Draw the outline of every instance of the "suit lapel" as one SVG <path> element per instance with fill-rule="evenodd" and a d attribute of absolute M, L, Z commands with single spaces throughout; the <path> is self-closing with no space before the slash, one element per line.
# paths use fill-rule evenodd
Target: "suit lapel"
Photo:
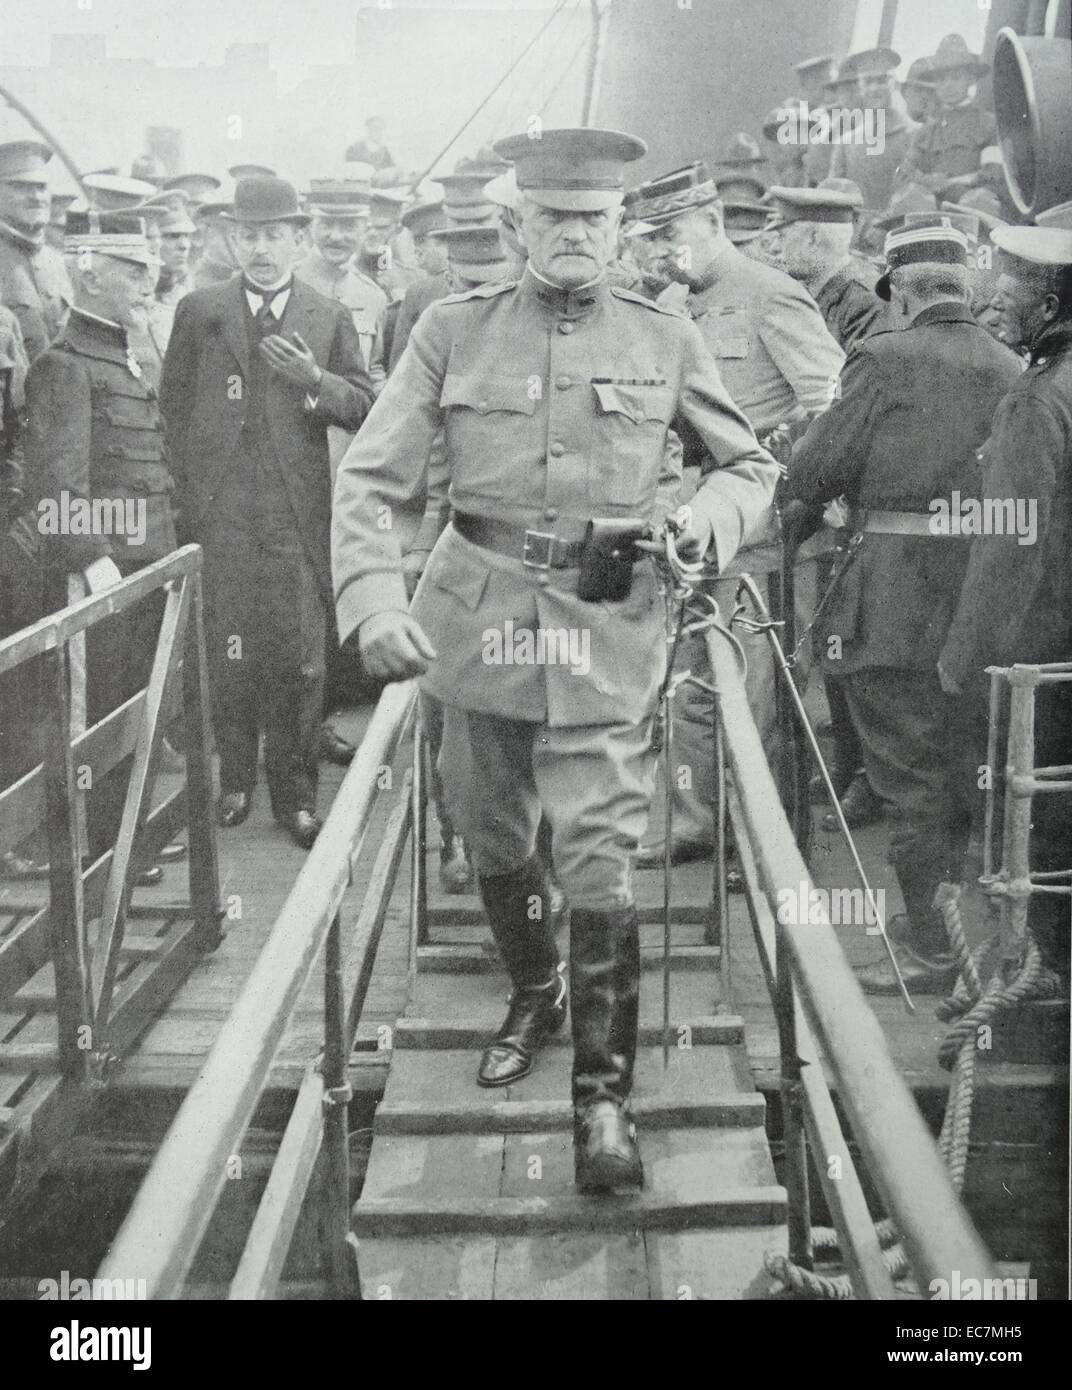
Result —
<path fill-rule="evenodd" d="M 248 378 L 249 370 L 249 340 L 246 321 L 248 314 L 248 307 L 244 294 L 242 277 L 238 276 L 229 289 L 224 317 L 225 335 L 228 345 L 241 367 L 243 376 Z"/>

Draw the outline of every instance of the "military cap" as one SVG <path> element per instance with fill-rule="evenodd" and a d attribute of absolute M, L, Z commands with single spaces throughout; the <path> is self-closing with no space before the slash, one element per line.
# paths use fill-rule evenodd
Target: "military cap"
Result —
<path fill-rule="evenodd" d="M 149 152 L 136 157 L 132 163 L 130 171 L 131 177 L 149 182 L 159 186 L 166 175 L 166 171 L 158 158 Z"/>
<path fill-rule="evenodd" d="M 820 70 L 824 71 L 828 77 L 833 73 L 835 65 L 834 55 L 824 54 L 803 60 L 793 65 L 794 70 L 800 74 L 814 73 Z"/>
<path fill-rule="evenodd" d="M 108 211 L 128 210 L 157 193 L 156 186 L 143 180 L 102 173 L 84 175 L 82 183 L 97 208 Z"/>
<path fill-rule="evenodd" d="M 89 252 L 154 268 L 158 262 L 151 250 L 145 234 L 145 223 L 140 217 L 124 212 L 89 210 L 68 212 L 65 223 L 64 253 L 76 257 Z"/>
<path fill-rule="evenodd" d="M 907 225 L 888 234 L 884 246 L 886 269 L 876 284 L 875 293 L 886 302 L 890 299 L 890 276 L 894 270 L 908 265 L 925 263 L 967 266 L 968 239 L 963 232 L 953 225 L 949 216 L 935 213 L 926 221 L 922 219 L 915 225 Z"/>
<path fill-rule="evenodd" d="M 509 162 L 496 153 L 491 146 L 481 146 L 472 157 L 464 157 L 457 162 L 454 173 L 484 174 L 489 179 L 502 175 L 510 166 Z"/>
<path fill-rule="evenodd" d="M 1060 267 L 1072 266 L 1072 229 L 1060 226 L 1009 226 L 996 228 L 991 235 L 991 240 L 1005 254 L 1033 266 Z"/>
<path fill-rule="evenodd" d="M 985 206 L 982 198 L 969 200 L 968 194 L 959 202 L 942 201 L 941 208 L 942 213 L 959 214 L 974 219 L 978 239 L 985 240 L 987 235 L 996 227 L 1008 225 L 1008 220 L 1000 215 L 1000 200 L 987 189 L 971 190 L 975 194 L 988 194 L 989 198 Z"/>
<path fill-rule="evenodd" d="M 283 221 L 298 226 L 306 226 L 312 218 L 299 209 L 297 193 L 293 185 L 278 177 L 257 176 L 241 180 L 236 185 L 232 211 L 219 214 L 224 220 L 236 223 L 264 224 Z"/>
<path fill-rule="evenodd" d="M 400 213 L 407 200 L 407 195 L 384 188 L 377 188 L 370 194 L 370 223 L 372 227 L 381 229 L 393 227 L 399 220 Z"/>
<path fill-rule="evenodd" d="M 489 182 L 484 189 L 484 196 L 491 202 L 499 207 L 513 211 L 517 209 L 520 203 L 520 192 L 518 188 L 514 169 L 511 165 L 505 172 Z"/>
<path fill-rule="evenodd" d="M 230 167 L 227 171 L 230 177 L 236 181 L 249 177 L 277 177 L 277 171 L 265 165 L 253 163 L 240 163 Z"/>
<path fill-rule="evenodd" d="M 773 186 L 766 192 L 771 214 L 768 228 L 773 229 L 796 222 L 852 223 L 863 200 L 843 191 L 826 188 L 802 188 Z"/>
<path fill-rule="evenodd" d="M 178 175 L 165 180 L 163 185 L 165 189 L 181 189 L 189 194 L 192 201 L 198 203 L 207 200 L 210 194 L 220 189 L 222 181 L 211 175 L 191 172 Z"/>
<path fill-rule="evenodd" d="M 1055 228 L 1061 228 L 1065 230 L 1072 230 L 1072 201 L 1067 201 L 1052 207 L 1035 215 L 1035 221 L 1039 227 Z"/>
<path fill-rule="evenodd" d="M 731 170 L 754 169 L 767 163 L 766 159 L 762 154 L 757 141 L 746 132 L 737 131 L 726 143 L 713 167 L 716 172 L 720 170 Z"/>
<path fill-rule="evenodd" d="M 442 176 L 437 180 L 444 189 L 443 206 L 448 216 L 456 222 L 478 222 L 487 220 L 494 215 L 495 207 L 485 196 L 483 190 L 492 177 L 486 171 L 474 172 L 458 172 Z"/>
<path fill-rule="evenodd" d="M 405 212 L 401 218 L 401 225 L 407 229 L 414 238 L 422 238 L 433 232 L 447 228 L 449 223 L 442 201 L 417 204 Z"/>
<path fill-rule="evenodd" d="M 595 128 L 547 129 L 535 136 L 520 134 L 497 141 L 493 148 L 498 155 L 515 163 L 518 190 L 543 206 L 564 211 L 597 211 L 612 208 L 621 201 L 624 191 L 624 166 L 642 157 L 648 149 L 643 141 L 622 132 Z"/>
<path fill-rule="evenodd" d="M 503 278 L 509 264 L 504 252 L 497 228 L 484 226 L 446 228 L 431 232 L 430 236 L 444 243 L 451 267 L 463 278 L 477 284 L 492 282 Z"/>
<path fill-rule="evenodd" d="M 896 70 L 902 61 L 900 55 L 889 47 L 877 47 L 848 55 L 841 65 L 838 76 L 838 82 L 851 78 L 856 79 L 873 76 L 884 76 Z"/>
<path fill-rule="evenodd" d="M 852 69 L 847 67 L 848 59 L 846 59 L 841 66 L 828 81 L 823 84 L 823 89 L 828 105 L 836 104 L 842 89 L 848 88 L 854 92 L 856 87 L 857 75 Z"/>
<path fill-rule="evenodd" d="M 767 224 L 768 208 L 766 204 L 757 201 L 751 202 L 743 201 L 724 204 L 723 209 L 724 230 L 731 243 L 738 245 L 754 240 L 762 233 Z"/>
<path fill-rule="evenodd" d="M 902 82 L 902 87 L 913 86 L 934 90 L 935 85 L 932 62 L 929 57 L 921 57 L 911 63 Z"/>
<path fill-rule="evenodd" d="M 153 223 L 161 235 L 194 235 L 197 231 L 197 227 L 190 215 L 189 205 L 185 197 L 177 196 L 177 190 L 148 200 L 126 210 Z"/>
<path fill-rule="evenodd" d="M 724 172 L 720 173 L 716 171 L 712 178 L 722 203 L 727 206 L 741 202 L 757 201 L 766 194 L 768 185 L 764 180 L 755 175 L 742 172 Z"/>
<path fill-rule="evenodd" d="M 0 144 L 0 181 L 12 181 L 41 184 L 46 184 L 48 180 L 44 166 L 51 160 L 53 152 L 45 143 L 33 140 L 16 140 Z"/>
<path fill-rule="evenodd" d="M 863 196 L 860 186 L 854 181 L 848 178 L 829 176 L 820 181 L 818 185 L 819 189 L 837 192 L 848 195 L 857 209 L 863 209 Z"/>
<path fill-rule="evenodd" d="M 766 114 L 762 126 L 762 133 L 766 139 L 774 142 L 777 138 L 777 132 L 786 122 L 789 117 L 798 113 L 803 104 L 801 99 L 790 96 Z"/>
<path fill-rule="evenodd" d="M 338 218 L 353 219 L 363 219 L 370 217 L 371 192 L 368 185 L 362 181 L 354 179 L 323 179 L 310 179 L 310 186 L 304 197 L 305 209 L 311 213 L 318 213 Z"/>
<path fill-rule="evenodd" d="M 943 37 L 930 61 L 931 75 L 936 78 L 943 73 L 960 70 L 969 72 L 973 77 L 984 77 L 989 71 L 988 65 L 981 60 L 980 56 L 971 52 L 964 37 L 958 33 L 952 33 Z"/>
<path fill-rule="evenodd" d="M 628 234 L 632 236 L 644 235 L 665 225 L 686 212 L 715 203 L 719 197 L 718 190 L 705 164 L 700 160 L 640 185 L 626 197 L 626 215 L 632 222 Z"/>

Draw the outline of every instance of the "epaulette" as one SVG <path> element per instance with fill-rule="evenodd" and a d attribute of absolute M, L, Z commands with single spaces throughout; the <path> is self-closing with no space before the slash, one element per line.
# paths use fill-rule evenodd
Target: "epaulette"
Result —
<path fill-rule="evenodd" d="M 624 287 L 609 285 L 610 292 L 616 297 L 642 305 L 647 308 L 680 319 L 688 319 L 688 315 L 673 307 L 659 303 Z"/>
<path fill-rule="evenodd" d="M 435 303 L 446 304 L 465 302 L 476 298 L 489 298 L 517 288 L 519 281 L 510 280 L 490 283 L 474 287 L 468 290 L 450 294 Z"/>

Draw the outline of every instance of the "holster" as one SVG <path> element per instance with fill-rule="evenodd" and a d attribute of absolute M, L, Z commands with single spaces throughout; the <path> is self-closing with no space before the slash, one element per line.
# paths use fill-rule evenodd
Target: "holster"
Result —
<path fill-rule="evenodd" d="M 577 594 L 584 601 L 617 601 L 628 597 L 632 587 L 634 566 L 644 553 L 636 549 L 635 543 L 647 534 L 648 524 L 636 517 L 620 518 L 594 518 L 588 522 L 581 558 Z"/>

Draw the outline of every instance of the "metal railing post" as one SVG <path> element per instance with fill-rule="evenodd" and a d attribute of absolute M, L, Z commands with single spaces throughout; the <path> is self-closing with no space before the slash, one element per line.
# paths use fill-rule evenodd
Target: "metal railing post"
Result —
<path fill-rule="evenodd" d="M 1008 672 L 1011 689 L 1006 765 L 1002 878 L 1004 882 L 1000 919 L 1001 953 L 1006 969 L 1015 970 L 1022 959 L 1026 944 L 1028 914 L 1031 889 L 1029 852 L 1033 791 L 1034 745 L 1034 682 L 1030 673 Z"/>

